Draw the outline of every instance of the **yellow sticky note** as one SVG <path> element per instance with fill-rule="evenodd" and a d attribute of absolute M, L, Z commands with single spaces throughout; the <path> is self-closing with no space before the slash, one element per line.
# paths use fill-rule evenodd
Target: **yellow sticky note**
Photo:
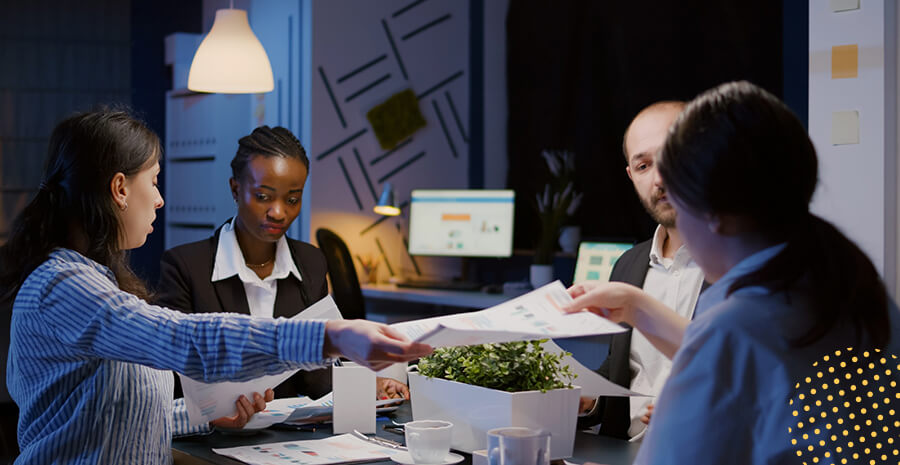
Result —
<path fill-rule="evenodd" d="M 856 78 L 858 75 L 858 44 L 833 46 L 831 55 L 832 69 L 832 79 Z"/>
<path fill-rule="evenodd" d="M 832 124 L 831 141 L 832 145 L 836 145 L 859 144 L 859 115 L 858 111 L 839 111 L 832 113 Z"/>

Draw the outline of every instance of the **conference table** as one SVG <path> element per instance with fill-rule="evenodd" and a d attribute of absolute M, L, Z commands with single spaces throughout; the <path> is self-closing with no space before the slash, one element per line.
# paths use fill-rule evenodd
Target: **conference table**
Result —
<path fill-rule="evenodd" d="M 280 430 L 271 428 L 249 435 L 241 435 L 216 432 L 209 435 L 183 438 L 173 440 L 172 447 L 176 465 L 206 465 L 211 464 L 240 465 L 242 462 L 214 453 L 211 448 L 222 448 L 312 439 L 321 439 L 332 435 L 331 424 L 317 426 L 315 431 Z M 611 465 L 624 465 L 633 463 L 640 444 L 617 439 L 578 432 L 575 440 L 573 457 L 565 459 L 572 463 L 592 462 Z M 382 420 L 377 423 L 377 436 L 403 443 L 404 439 L 402 435 L 386 431 L 381 427 L 391 422 Z M 406 402 L 392 414 L 398 422 L 408 421 L 412 418 L 410 402 Z M 461 454 L 466 458 L 461 464 L 470 465 L 472 461 L 470 454 Z M 390 460 L 369 463 L 394 464 Z"/>

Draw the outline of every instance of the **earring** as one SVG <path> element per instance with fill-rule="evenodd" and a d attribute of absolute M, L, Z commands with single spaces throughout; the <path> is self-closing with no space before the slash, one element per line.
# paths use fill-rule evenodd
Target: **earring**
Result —
<path fill-rule="evenodd" d="M 127 201 L 122 203 L 124 205 L 119 208 L 123 211 L 126 211 L 128 207 Z"/>

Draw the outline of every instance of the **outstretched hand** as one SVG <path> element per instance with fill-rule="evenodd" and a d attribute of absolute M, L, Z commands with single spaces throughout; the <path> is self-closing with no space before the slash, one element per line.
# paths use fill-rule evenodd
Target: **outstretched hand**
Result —
<path fill-rule="evenodd" d="M 573 298 L 573 302 L 563 307 L 564 311 L 571 313 L 586 310 L 608 319 L 616 323 L 624 322 L 632 324 L 634 319 L 635 303 L 640 294 L 641 290 L 633 285 L 617 282 L 602 283 L 598 282 L 586 282 L 575 285 L 568 289 L 569 295 Z"/>
<path fill-rule="evenodd" d="M 323 351 L 326 357 L 334 357 L 343 356 L 361 365 L 374 370 L 379 370 L 385 368 L 394 363 L 405 362 L 429 355 L 433 351 L 432 347 L 426 344 L 411 342 L 402 335 L 386 325 L 364 320 L 331 320 L 326 323 L 325 340 Z"/>
<path fill-rule="evenodd" d="M 274 391 L 271 389 L 267 389 L 264 396 L 258 393 L 254 393 L 253 403 L 244 396 L 240 396 L 236 402 L 237 413 L 233 416 L 223 417 L 217 419 L 210 422 L 211 426 L 235 429 L 239 429 L 244 427 L 255 413 L 265 410 L 267 403 L 274 400 Z"/>

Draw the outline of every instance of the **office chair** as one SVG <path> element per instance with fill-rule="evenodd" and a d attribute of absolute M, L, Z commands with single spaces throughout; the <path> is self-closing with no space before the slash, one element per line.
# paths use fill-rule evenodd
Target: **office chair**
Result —
<path fill-rule="evenodd" d="M 355 270 L 352 256 L 343 240 L 336 234 L 330 230 L 323 228 L 316 230 L 316 237 L 319 247 L 325 255 L 329 278 L 331 284 L 333 297 L 341 313 L 345 319 L 365 319 L 365 305 L 358 277 Z"/>

